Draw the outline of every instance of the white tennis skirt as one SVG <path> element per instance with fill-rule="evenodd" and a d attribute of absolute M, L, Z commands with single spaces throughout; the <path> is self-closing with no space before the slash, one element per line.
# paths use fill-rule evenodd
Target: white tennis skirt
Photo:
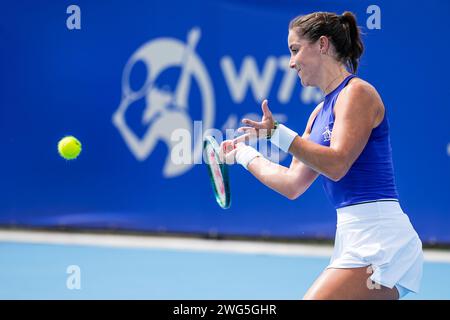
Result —
<path fill-rule="evenodd" d="M 328 268 L 357 268 L 371 265 L 373 272 L 370 278 L 374 282 L 390 288 L 396 286 L 402 296 L 409 292 L 418 293 L 422 276 L 423 258 L 422 243 L 408 217 L 402 210 L 398 202 L 383 200 L 348 206 L 337 210 L 337 224 L 334 251 Z"/>

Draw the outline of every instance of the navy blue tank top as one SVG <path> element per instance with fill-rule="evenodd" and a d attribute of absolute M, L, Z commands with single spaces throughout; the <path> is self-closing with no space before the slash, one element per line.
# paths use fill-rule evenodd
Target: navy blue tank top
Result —
<path fill-rule="evenodd" d="M 377 127 L 373 129 L 365 147 L 360 155 L 343 178 L 336 182 L 322 175 L 323 186 L 328 197 L 336 209 L 350 205 L 364 202 L 385 199 L 398 199 L 398 195 L 395 183 L 390 140 L 389 133 L 389 125 L 386 111 L 382 121 Z M 339 94 L 341 91 L 355 75 L 350 75 L 334 90 L 325 96 L 322 107 L 313 122 L 309 140 L 313 141 L 321 145 L 329 147 L 334 123 L 334 118 L 333 109 Z"/>

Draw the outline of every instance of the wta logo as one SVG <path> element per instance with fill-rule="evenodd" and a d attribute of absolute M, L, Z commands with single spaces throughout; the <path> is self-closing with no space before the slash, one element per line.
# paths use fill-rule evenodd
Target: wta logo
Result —
<path fill-rule="evenodd" d="M 195 50 L 201 36 L 200 29 L 194 28 L 188 32 L 186 43 L 172 38 L 158 38 L 146 43 L 136 50 L 125 65 L 122 77 L 122 97 L 119 106 L 113 115 L 112 121 L 119 131 L 128 147 L 137 160 L 144 161 L 151 155 L 157 144 L 161 141 L 166 144 L 168 151 L 163 170 L 163 176 L 167 178 L 174 177 L 184 174 L 196 163 L 201 163 L 202 153 L 202 134 L 195 134 L 196 121 L 191 117 L 189 102 L 189 97 L 192 85 L 196 85 L 200 98 L 199 106 L 201 119 L 200 126 L 207 129 L 213 127 L 215 114 L 215 99 L 211 80 L 205 66 Z M 142 85 L 138 89 L 132 88 L 131 81 L 132 71 L 140 65 L 145 67 L 146 75 Z M 188 157 L 190 161 L 174 161 L 173 153 L 181 150 L 176 150 L 180 139 L 188 139 L 188 152 L 181 157 Z M 164 77 L 165 70 L 177 69 L 178 78 L 172 90 L 157 79 Z M 137 117 L 144 130 L 140 135 L 127 122 L 127 113 L 133 114 L 137 113 L 133 108 L 142 112 Z M 185 151 L 185 143 L 181 152 Z M 188 137 L 182 136 L 187 133 Z"/>
<path fill-rule="evenodd" d="M 254 56 L 245 55 L 239 67 L 230 55 L 222 56 L 218 65 L 229 93 L 230 104 L 227 111 L 231 111 L 220 129 L 214 129 L 216 110 L 213 83 L 203 62 L 196 51 L 201 35 L 200 28 L 192 28 L 184 41 L 172 38 L 156 38 L 144 44 L 133 53 L 125 65 L 122 76 L 122 91 L 120 104 L 113 115 L 112 120 L 132 154 L 141 162 L 149 158 L 161 142 L 167 146 L 168 153 L 164 162 L 163 176 L 167 178 L 180 176 L 190 170 L 194 164 L 201 164 L 203 159 L 202 144 L 204 135 L 214 135 L 219 142 L 223 140 L 224 131 L 227 139 L 234 138 L 241 119 L 246 118 L 259 121 L 261 115 L 253 112 L 242 115 L 237 113 L 241 111 L 246 98 L 252 97 L 256 105 L 248 105 L 250 110 L 259 111 L 259 106 L 263 100 L 271 95 L 275 97 L 279 104 L 289 104 L 293 97 L 305 104 L 317 103 L 323 99 L 321 92 L 311 87 L 302 88 L 300 95 L 293 94 L 298 77 L 297 73 L 289 68 L 289 56 L 267 56 L 263 65 L 258 65 Z M 273 161 L 281 161 L 287 156 L 276 150 L 270 153 L 259 151 Z M 134 84 L 135 74 L 145 68 L 145 73 L 138 85 Z M 288 119 L 285 113 L 273 113 L 276 120 L 285 123 Z M 277 77 L 282 81 L 276 82 Z"/>

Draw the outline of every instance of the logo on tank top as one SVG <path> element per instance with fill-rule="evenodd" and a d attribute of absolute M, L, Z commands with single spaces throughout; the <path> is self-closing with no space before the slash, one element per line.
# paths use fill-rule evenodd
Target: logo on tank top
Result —
<path fill-rule="evenodd" d="M 322 133 L 323 137 L 323 141 L 326 142 L 330 141 L 331 140 L 331 136 L 332 132 L 329 128 L 328 124 L 325 128 L 324 132 Z"/>

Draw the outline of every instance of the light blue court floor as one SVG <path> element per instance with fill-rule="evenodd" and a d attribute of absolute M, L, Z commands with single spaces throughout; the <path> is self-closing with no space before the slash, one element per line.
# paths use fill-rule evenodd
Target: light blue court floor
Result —
<path fill-rule="evenodd" d="M 251 299 L 300 299 L 314 280 L 328 264 L 331 247 L 303 245 L 256 243 L 249 242 L 162 238 L 137 236 L 120 236 L 52 233 L 0 230 L 0 299 Z M 421 293 L 408 295 L 405 299 L 450 299 L 450 256 L 448 252 L 430 252 L 426 256 Z"/>

